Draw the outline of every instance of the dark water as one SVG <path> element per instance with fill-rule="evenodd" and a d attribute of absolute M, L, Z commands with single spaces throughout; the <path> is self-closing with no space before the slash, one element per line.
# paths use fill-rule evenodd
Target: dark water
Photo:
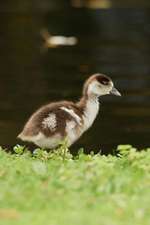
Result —
<path fill-rule="evenodd" d="M 138 147 L 150 146 L 150 49 L 150 10 L 144 9 L 123 9 L 97 10 L 75 9 L 67 8 L 62 10 L 57 10 L 44 13 L 36 12 L 32 13 L 24 12 L 1 12 L 0 15 L 0 112 L 0 145 L 5 146 L 11 146 L 17 143 L 16 137 L 22 128 L 25 122 L 32 112 L 40 106 L 50 101 L 65 99 L 75 100 L 79 98 L 83 82 L 91 73 L 100 72 L 110 75 L 123 96 L 122 98 L 110 96 L 104 97 L 100 99 L 101 105 L 100 112 L 92 128 L 74 145 L 74 149 L 84 147 L 87 151 L 95 149 L 97 152 L 100 148 L 105 152 L 109 152 L 119 144 L 132 144 Z M 46 27 L 51 34 L 62 35 L 71 35 L 76 36 L 79 40 L 78 45 L 71 47 L 52 48 L 47 51 L 42 50 L 43 43 L 40 34 L 40 30 Z"/>

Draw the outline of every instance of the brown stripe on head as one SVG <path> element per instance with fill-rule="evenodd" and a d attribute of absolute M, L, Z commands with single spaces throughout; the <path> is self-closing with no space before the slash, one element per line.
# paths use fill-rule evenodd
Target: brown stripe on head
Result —
<path fill-rule="evenodd" d="M 101 74 L 100 74 L 96 76 L 96 80 L 100 83 L 104 85 L 108 85 L 111 80 L 108 76 Z"/>

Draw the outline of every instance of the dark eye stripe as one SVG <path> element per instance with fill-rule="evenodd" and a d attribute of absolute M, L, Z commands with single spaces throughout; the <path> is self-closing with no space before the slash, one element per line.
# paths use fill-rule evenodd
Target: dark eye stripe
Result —
<path fill-rule="evenodd" d="M 98 82 L 104 85 L 108 85 L 110 80 L 108 80 L 110 79 L 104 76 L 98 76 L 97 79 Z"/>

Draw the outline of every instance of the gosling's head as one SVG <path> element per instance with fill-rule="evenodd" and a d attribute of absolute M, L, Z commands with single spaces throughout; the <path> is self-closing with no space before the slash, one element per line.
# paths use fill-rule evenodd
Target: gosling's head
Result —
<path fill-rule="evenodd" d="M 96 96 L 98 97 L 104 95 L 112 94 L 117 96 L 121 96 L 120 92 L 115 88 L 113 83 L 111 79 L 107 76 L 103 74 L 95 74 L 93 75 L 87 79 L 84 85 L 83 90 L 83 95 L 92 96 Z"/>

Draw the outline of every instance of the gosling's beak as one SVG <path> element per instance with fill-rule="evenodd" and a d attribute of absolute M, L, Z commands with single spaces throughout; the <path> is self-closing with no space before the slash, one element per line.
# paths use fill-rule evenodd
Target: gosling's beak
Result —
<path fill-rule="evenodd" d="M 113 87 L 111 91 L 110 90 L 110 94 L 116 95 L 117 96 L 121 96 L 121 94 L 117 89 Z"/>

